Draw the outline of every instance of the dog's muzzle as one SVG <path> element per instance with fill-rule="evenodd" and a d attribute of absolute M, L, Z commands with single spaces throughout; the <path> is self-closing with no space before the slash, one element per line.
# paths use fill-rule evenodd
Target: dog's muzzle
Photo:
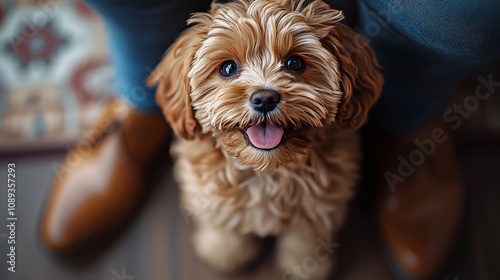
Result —
<path fill-rule="evenodd" d="M 275 148 L 281 143 L 284 133 L 284 128 L 265 122 L 255 125 L 250 125 L 244 132 L 252 145 L 257 148 L 267 150 Z M 273 90 L 259 90 L 252 94 L 249 100 L 253 109 L 265 115 L 275 109 L 281 100 L 279 93 Z"/>
<path fill-rule="evenodd" d="M 253 93 L 250 98 L 250 102 L 253 108 L 258 111 L 264 114 L 266 114 L 271 111 L 275 109 L 281 99 L 279 93 L 273 90 L 261 90 Z"/>

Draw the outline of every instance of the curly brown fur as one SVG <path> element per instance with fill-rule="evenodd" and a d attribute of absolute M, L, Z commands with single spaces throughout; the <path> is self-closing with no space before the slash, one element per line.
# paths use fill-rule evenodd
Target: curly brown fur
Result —
<path fill-rule="evenodd" d="M 158 83 L 157 100 L 179 140 L 171 149 L 177 160 L 176 173 L 181 186 L 183 206 L 192 214 L 198 227 L 194 237 L 195 248 L 200 257 L 222 271 L 234 270 L 243 266 L 253 259 L 258 251 L 252 236 L 280 236 L 285 240 L 303 239 L 305 245 L 299 250 L 292 250 L 290 242 L 278 242 L 278 258 L 284 269 L 313 254 L 315 238 L 337 232 L 346 214 L 346 207 L 358 178 L 360 157 L 358 137 L 354 131 L 364 123 L 369 109 L 380 95 L 382 80 L 374 54 L 366 44 L 355 45 L 363 39 L 341 23 L 342 14 L 321 1 L 265 0 L 242 0 L 223 4 L 213 3 L 210 12 L 194 14 L 189 21 L 190 26 L 167 52 L 166 56 L 148 80 L 150 84 Z M 253 93 L 269 89 L 279 94 L 279 102 L 273 110 L 262 112 L 255 109 L 249 100 Z M 259 131 L 269 135 L 269 127 L 279 130 L 283 135 L 279 144 L 269 148 L 258 148 L 258 143 L 248 130 L 252 127 L 259 127 Z M 229 77 L 223 77 L 218 69 L 229 59 L 237 64 L 237 73 Z M 298 57 L 306 64 L 302 71 L 293 71 L 285 67 L 285 61 L 291 57 Z M 325 277 L 331 265 L 327 261 L 312 277 L 319 279 Z"/>

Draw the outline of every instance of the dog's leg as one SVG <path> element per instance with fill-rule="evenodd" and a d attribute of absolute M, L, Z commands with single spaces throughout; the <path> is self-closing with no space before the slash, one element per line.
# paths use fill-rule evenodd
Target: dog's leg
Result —
<path fill-rule="evenodd" d="M 299 279 L 320 280 L 327 279 L 334 267 L 334 249 L 340 245 L 333 242 L 332 235 L 321 235 L 310 231 L 306 232 L 298 230 L 288 232 L 278 237 L 277 244 L 277 260 L 284 273 L 282 279 Z"/>
<path fill-rule="evenodd" d="M 228 273 L 240 270 L 250 263 L 258 254 L 260 250 L 260 244 L 255 236 L 247 235 L 239 235 L 208 225 L 199 225 L 193 236 L 193 241 L 195 250 L 198 256 L 204 261 L 220 272 Z"/>

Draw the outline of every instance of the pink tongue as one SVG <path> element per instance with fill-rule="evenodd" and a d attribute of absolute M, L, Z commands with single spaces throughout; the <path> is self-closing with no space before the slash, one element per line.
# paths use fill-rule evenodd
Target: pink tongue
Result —
<path fill-rule="evenodd" d="M 274 148 L 280 144 L 284 131 L 281 127 L 274 126 L 269 124 L 261 124 L 257 126 L 250 126 L 247 130 L 247 134 L 252 144 L 256 147 L 260 149 L 270 149 Z"/>

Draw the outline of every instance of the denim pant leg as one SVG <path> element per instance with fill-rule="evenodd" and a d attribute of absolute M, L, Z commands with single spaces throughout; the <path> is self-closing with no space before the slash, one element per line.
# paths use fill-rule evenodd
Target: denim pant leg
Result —
<path fill-rule="evenodd" d="M 209 10 L 210 0 L 184 0 L 180 1 L 168 0 L 86 0 L 101 15 L 104 20 L 108 35 L 110 46 L 110 52 L 116 72 L 116 80 L 117 90 L 125 102 L 134 108 L 146 112 L 159 112 L 154 96 L 155 89 L 146 86 L 146 79 L 151 71 L 156 67 L 165 51 L 176 38 L 186 27 L 186 21 L 191 13 Z"/>
<path fill-rule="evenodd" d="M 359 10 L 358 32 L 365 36 L 376 53 L 384 72 L 385 82 L 382 96 L 372 111 L 369 120 L 371 127 L 393 133 L 404 133 L 418 129 L 443 109 L 460 83 L 467 76 L 473 73 L 481 66 L 500 57 L 500 5 L 500 1 L 465 0 L 457 1 L 383 0 L 364 1 L 358 0 Z"/>

